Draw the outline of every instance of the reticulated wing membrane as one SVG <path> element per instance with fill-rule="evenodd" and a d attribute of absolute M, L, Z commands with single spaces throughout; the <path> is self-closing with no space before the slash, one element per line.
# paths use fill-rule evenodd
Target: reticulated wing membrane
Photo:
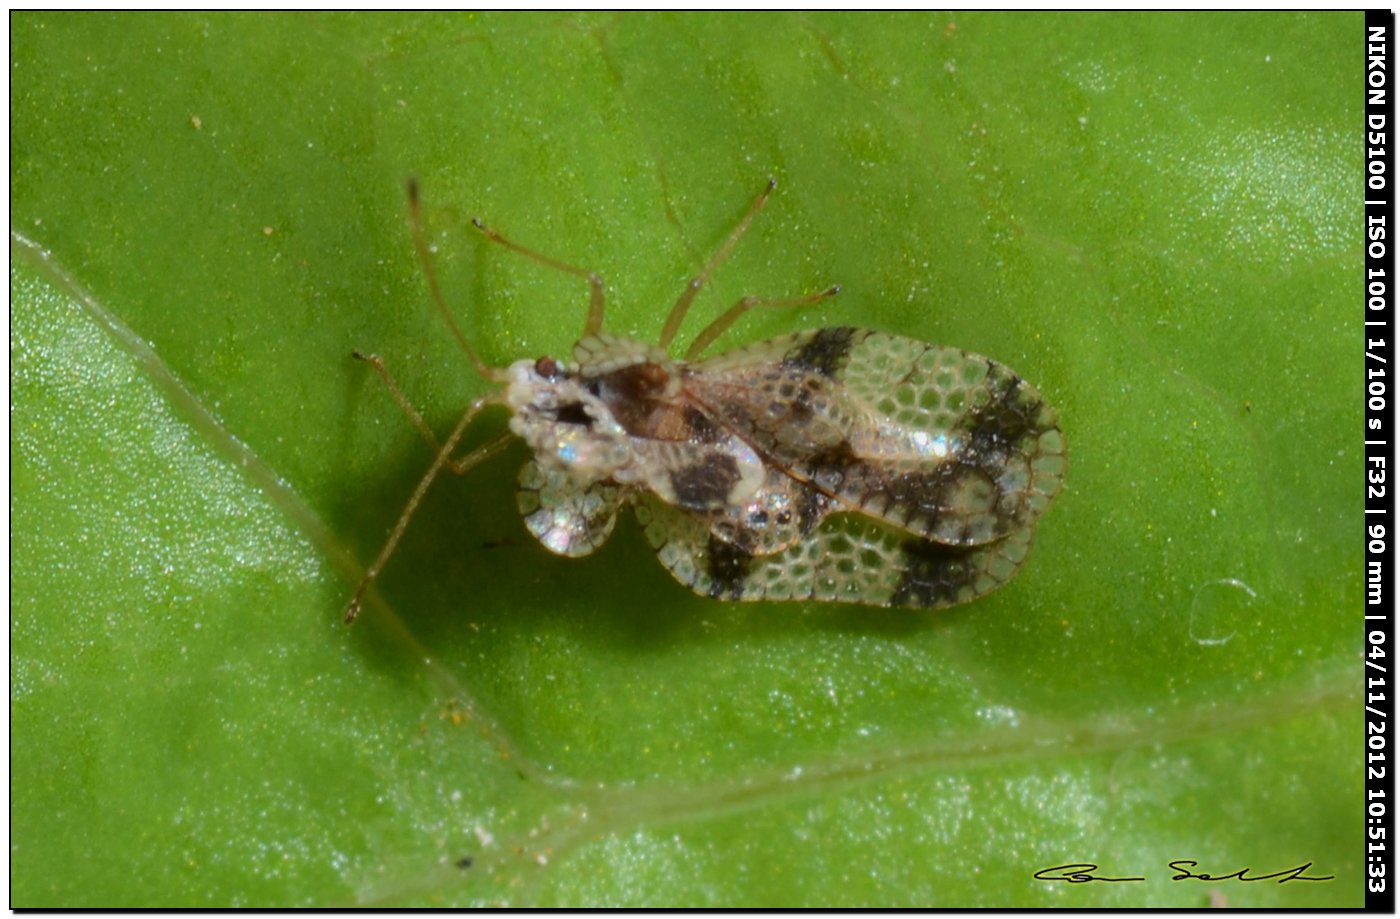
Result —
<path fill-rule="evenodd" d="M 711 536 L 731 545 L 748 554 L 766 556 L 782 551 L 809 536 L 835 506 L 835 501 L 808 484 L 794 478 L 774 467 L 768 467 L 764 483 L 748 500 L 710 511 L 701 517 Z"/>
<path fill-rule="evenodd" d="M 1060 489 L 1066 465 L 1065 444 L 1054 413 L 1037 391 L 1007 367 L 976 354 L 873 331 L 842 327 L 803 332 L 748 346 L 690 367 L 686 392 L 720 424 L 751 441 L 763 455 L 844 505 L 900 528 L 955 547 L 993 543 L 1032 525 Z"/>
<path fill-rule="evenodd" d="M 828 517 L 807 536 L 770 555 L 757 555 L 715 536 L 700 517 L 679 510 L 648 494 L 635 494 L 636 514 L 661 562 L 678 581 L 704 597 L 742 601 L 803 599 L 935 610 L 971 600 L 997 589 L 1017 571 L 1030 550 L 1032 528 L 1022 528 L 1004 539 L 979 546 L 952 546 L 921 537 L 855 514 L 839 514 Z"/>
<path fill-rule="evenodd" d="M 527 529 L 552 553 L 570 557 L 589 555 L 607 539 L 613 528 L 623 492 L 616 484 L 601 482 L 582 488 L 570 481 L 563 471 L 548 471 L 531 460 L 520 470 L 517 503 Z"/>

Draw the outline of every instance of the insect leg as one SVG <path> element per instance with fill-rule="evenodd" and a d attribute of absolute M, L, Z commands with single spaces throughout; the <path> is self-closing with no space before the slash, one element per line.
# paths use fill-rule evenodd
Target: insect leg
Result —
<path fill-rule="evenodd" d="M 356 618 L 365 594 L 374 582 L 400 541 L 410 520 L 438 473 L 451 462 L 449 457 L 460 441 L 470 423 L 483 407 L 497 402 L 500 396 L 494 395 L 477 398 L 464 414 L 438 452 L 433 463 L 416 488 L 395 525 L 388 540 L 366 572 L 345 611 L 344 619 L 348 624 Z M 464 470 L 499 451 L 505 438 L 501 437 L 464 456 L 461 465 Z"/>
<path fill-rule="evenodd" d="M 485 225 L 480 219 L 474 217 L 471 222 L 484 234 L 487 239 L 554 269 L 584 278 L 590 283 L 590 302 L 588 315 L 584 330 L 584 336 L 592 335 L 601 329 L 604 316 L 604 281 L 598 274 L 554 259 L 511 241 Z"/>
<path fill-rule="evenodd" d="M 441 446 L 433 432 L 393 378 L 381 357 L 375 354 L 365 354 L 354 350 L 351 357 L 369 364 L 385 383 L 395 401 L 422 435 L 425 441 L 435 453 L 441 450 Z M 511 442 L 512 436 L 508 433 L 504 433 L 487 444 L 458 459 L 446 460 L 446 469 L 454 474 L 462 474 L 471 466 L 499 451 Z M 490 452 L 478 457 L 488 447 L 492 448 Z"/>
<path fill-rule="evenodd" d="M 685 356 L 685 361 L 693 361 L 741 316 L 749 310 L 758 307 L 805 307 L 816 303 L 835 295 L 840 292 L 840 286 L 834 286 L 823 291 L 802 297 L 790 298 L 760 298 L 751 296 L 740 299 L 728 310 L 702 330 L 688 349 Z"/>
<path fill-rule="evenodd" d="M 455 474 L 461 474 L 477 464 L 498 454 L 516 440 L 515 434 L 507 430 L 455 460 L 448 460 L 446 465 L 449 471 Z"/>
<path fill-rule="evenodd" d="M 658 344 L 664 351 L 674 339 L 692 302 L 711 275 L 729 254 L 743 235 L 776 186 L 776 179 L 770 177 L 765 187 L 754 200 L 738 224 L 698 275 L 692 278 L 674 305 L 663 328 Z"/>
<path fill-rule="evenodd" d="M 395 401 L 422 435 L 424 439 L 434 451 L 440 450 L 440 446 L 433 432 L 393 378 L 383 361 L 377 354 L 367 354 L 357 351 L 352 351 L 352 358 L 367 363 L 385 383 Z"/>

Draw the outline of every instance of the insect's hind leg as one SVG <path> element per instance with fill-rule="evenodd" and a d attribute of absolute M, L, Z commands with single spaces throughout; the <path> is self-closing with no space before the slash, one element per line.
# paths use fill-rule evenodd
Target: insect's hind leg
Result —
<path fill-rule="evenodd" d="M 409 522 L 438 473 L 451 462 L 449 458 L 452 451 L 457 447 L 470 423 L 483 408 L 498 401 L 499 395 L 479 397 L 471 405 L 438 451 L 433 463 L 414 491 L 379 554 L 366 571 L 344 613 L 344 622 L 352 622 L 358 614 L 365 594 L 374 583 L 403 536 Z M 509 440 L 509 435 L 503 435 L 466 455 L 460 462 L 462 472 L 499 451 Z"/>
<path fill-rule="evenodd" d="M 840 286 L 833 286 L 820 292 L 802 297 L 784 298 L 761 298 L 750 296 L 742 298 L 723 314 L 703 329 L 690 346 L 685 355 L 685 361 L 693 361 L 739 318 L 750 309 L 761 307 L 799 308 L 809 306 L 840 293 Z"/>

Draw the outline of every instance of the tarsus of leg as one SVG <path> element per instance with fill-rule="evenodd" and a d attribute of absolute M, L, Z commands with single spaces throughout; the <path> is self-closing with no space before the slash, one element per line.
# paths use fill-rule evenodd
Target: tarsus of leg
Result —
<path fill-rule="evenodd" d="M 674 339 L 692 302 L 712 274 L 725 259 L 741 238 L 776 186 L 776 179 L 770 177 L 765 187 L 753 201 L 740 221 L 717 251 L 711 257 L 700 273 L 691 280 L 675 303 L 664 325 L 659 342 L 659 348 L 666 349 Z"/>
<path fill-rule="evenodd" d="M 604 282 L 599 274 L 557 260 L 514 242 L 488 227 L 478 218 L 473 217 L 472 222 L 485 236 L 489 240 L 556 270 L 586 279 L 590 285 L 590 301 L 588 314 L 583 333 L 585 337 L 596 333 L 602 328 L 604 317 Z"/>
<path fill-rule="evenodd" d="M 769 298 L 745 297 L 736 302 L 732 307 L 702 330 L 688 349 L 685 356 L 685 361 L 693 361 L 739 318 L 750 309 L 761 307 L 798 308 L 811 305 L 840 293 L 840 286 L 834 286 L 815 294 L 793 298 Z"/>
<path fill-rule="evenodd" d="M 465 337 L 447 305 L 438 281 L 424 233 L 418 184 L 415 179 L 409 179 L 408 186 L 410 229 L 416 251 L 428 282 L 432 299 L 460 347 L 470 359 L 477 374 L 485 379 L 497 382 L 504 382 L 506 372 L 486 365 Z"/>
<path fill-rule="evenodd" d="M 419 483 L 397 521 L 386 543 L 363 577 L 345 611 L 344 618 L 346 623 L 352 622 L 358 614 L 365 594 L 375 581 L 400 541 L 410 520 L 438 473 L 449 464 L 450 454 L 457 446 L 473 418 L 485 407 L 498 401 L 499 395 L 480 397 L 473 402 L 439 450 L 432 465 Z M 504 435 L 465 456 L 461 462 L 463 470 L 498 452 L 509 438 Z"/>

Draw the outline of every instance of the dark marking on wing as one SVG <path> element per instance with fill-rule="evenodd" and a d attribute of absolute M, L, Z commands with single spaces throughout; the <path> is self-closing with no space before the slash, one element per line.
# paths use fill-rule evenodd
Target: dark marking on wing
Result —
<path fill-rule="evenodd" d="M 711 534 L 707 544 L 708 571 L 711 581 L 709 594 L 712 598 L 738 600 L 742 597 L 746 578 L 755 557 L 737 546 L 726 542 Z"/>
<path fill-rule="evenodd" d="M 930 540 L 910 539 L 900 545 L 904 559 L 904 569 L 890 600 L 892 605 L 925 608 L 956 603 L 960 590 L 974 584 L 978 574 L 977 567 L 971 563 L 971 550 L 947 546 Z"/>
<path fill-rule="evenodd" d="M 726 520 L 718 520 L 711 527 L 711 536 L 733 547 L 746 555 L 753 556 L 757 554 L 757 534 L 754 529 L 736 525 Z"/>
<path fill-rule="evenodd" d="M 929 469 L 897 473 L 856 455 L 848 442 L 843 441 L 813 455 L 804 465 L 810 472 L 812 480 L 819 488 L 835 496 L 845 495 L 859 505 L 881 496 L 890 504 L 910 508 L 908 518 L 925 520 L 923 532 L 933 532 L 940 517 L 957 504 L 960 495 L 981 492 L 989 503 L 995 500 L 997 471 L 1006 454 L 966 449 Z M 965 532 L 959 538 L 967 542 L 969 533 Z"/>
<path fill-rule="evenodd" d="M 1000 381 L 991 401 L 986 405 L 969 413 L 960 426 L 967 432 L 970 452 L 976 456 L 1000 459 L 1030 434 L 1041 431 L 1037 421 L 1043 403 L 1037 398 L 1026 399 L 1021 379 L 1014 374 Z"/>
<path fill-rule="evenodd" d="M 697 408 L 688 404 L 683 409 L 683 422 L 688 435 L 685 439 L 694 442 L 708 444 L 717 442 L 725 436 L 724 430 L 705 414 Z"/>
<path fill-rule="evenodd" d="M 853 468 L 863 465 L 864 461 L 854 453 L 852 446 L 848 441 L 843 440 L 812 455 L 802 461 L 802 465 L 811 471 L 813 481 L 822 488 L 834 493 L 839 492 Z"/>
<path fill-rule="evenodd" d="M 857 330 L 851 327 L 834 327 L 818 330 L 810 340 L 788 352 L 781 363 L 789 367 L 815 372 L 829 378 L 834 377 L 844 366 L 852 348 Z"/>
<path fill-rule="evenodd" d="M 815 488 L 802 483 L 797 489 L 797 508 L 799 530 L 805 538 L 827 515 L 833 503 L 832 499 Z"/>
<path fill-rule="evenodd" d="M 714 451 L 698 464 L 674 470 L 671 474 L 671 483 L 675 491 L 678 505 L 690 509 L 709 509 L 721 507 L 726 503 L 733 487 L 741 477 L 737 462 L 731 454 Z"/>

